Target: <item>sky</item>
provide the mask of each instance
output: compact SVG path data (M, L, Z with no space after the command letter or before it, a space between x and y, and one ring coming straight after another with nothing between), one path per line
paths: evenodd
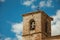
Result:
M52 25L51 23L51 27L52 33L51 31L52 35L51 33L52 36L59 35L60 35L60 30L59 32L60 28L60 25L59 27L60 23L60 0L0 0L0 40L22 40L22 36L23 24L23 16L22 15L30 12L37 11L37 7L39 6L39 9L43 11L47 14L53 18Z

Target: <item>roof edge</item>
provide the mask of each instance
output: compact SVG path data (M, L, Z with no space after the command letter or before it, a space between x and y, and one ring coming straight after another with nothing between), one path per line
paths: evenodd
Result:
M35 12L30 12L26 14L21 15L24 16L26 16L31 14L35 14L41 12L45 12L43 11L37 11Z

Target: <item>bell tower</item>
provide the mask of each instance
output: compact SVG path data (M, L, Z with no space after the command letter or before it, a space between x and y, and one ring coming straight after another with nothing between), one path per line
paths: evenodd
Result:
M23 29L22 40L44 40L45 37L50 37L51 35L51 22L53 19L46 14L44 13L46 12L40 11L36 11L38 12L33 12L26 14L23 15Z

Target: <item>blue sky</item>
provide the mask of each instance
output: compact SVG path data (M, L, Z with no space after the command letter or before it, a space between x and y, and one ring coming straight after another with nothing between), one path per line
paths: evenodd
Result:
M29 12L37 11L37 6L41 7L39 9L44 11L44 13L45 11L47 15L48 13L48 15L53 17L55 19L52 24L52 26L54 26L58 27L59 29L58 25L59 27L60 23L57 23L57 21L60 22L59 19L60 21L60 16L59 18L60 14L60 0L0 0L0 32L1 40L21 40L22 28L23 23L23 19L22 14L25 14ZM60 34L59 31L55 34L57 35L58 34ZM55 29L57 30L56 27ZM55 24L54 25L54 23L55 23ZM53 27L53 28L54 28L55 27Z

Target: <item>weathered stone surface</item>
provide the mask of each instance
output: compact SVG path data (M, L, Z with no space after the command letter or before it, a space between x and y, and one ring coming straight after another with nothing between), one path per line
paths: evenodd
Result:
M51 37L51 21L54 20L42 11L38 12L34 12L27 14L23 15L23 29L22 40L60 40L60 36L58 37L59 36L55 37ZM35 20L35 29L34 30L30 30L30 20L33 19ZM47 23L47 28L46 25L46 21ZM46 32L46 30L47 30L47 31Z
M23 17L23 35L30 34L38 32L41 32L41 13L38 13L29 15ZM35 21L35 29L36 30L32 31L30 29L29 21L32 19L36 20ZM32 17L32 15L33 15L33 16Z

